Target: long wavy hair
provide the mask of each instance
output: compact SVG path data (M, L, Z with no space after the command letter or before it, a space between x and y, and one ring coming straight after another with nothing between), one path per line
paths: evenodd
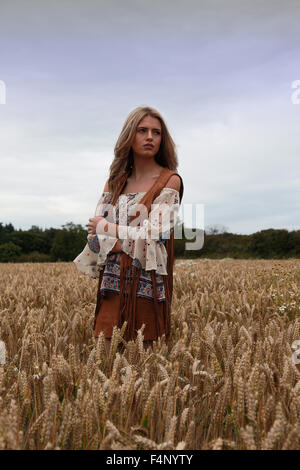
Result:
M109 191L115 196L119 183L120 179L126 172L129 177L132 173L134 161L133 158L132 144L136 134L137 127L142 119L147 116L150 116L159 120L161 124L161 142L159 150L155 156L155 160L160 166L165 167L171 170L177 170L178 165L178 161L175 144L169 132L165 121L159 112L154 108L147 106L140 106L131 111L126 119L114 149L114 153L115 157L110 166L110 172L108 181Z

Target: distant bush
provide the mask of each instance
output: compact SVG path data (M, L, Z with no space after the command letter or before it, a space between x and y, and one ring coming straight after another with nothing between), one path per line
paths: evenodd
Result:
M14 262L18 260L22 250L19 246L10 241L10 242L5 243L0 245L0 262Z

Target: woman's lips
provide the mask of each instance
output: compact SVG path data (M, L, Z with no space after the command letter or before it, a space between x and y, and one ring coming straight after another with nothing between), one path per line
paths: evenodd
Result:
M153 147L153 145L149 144L144 145L145 149L146 148L152 149Z

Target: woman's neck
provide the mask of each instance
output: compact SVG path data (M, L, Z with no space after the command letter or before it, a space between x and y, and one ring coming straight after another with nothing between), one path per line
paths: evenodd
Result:
M138 183L146 179L158 177L163 167L152 161L146 162L142 161L144 162L135 162L132 169L131 174L131 180L134 182Z

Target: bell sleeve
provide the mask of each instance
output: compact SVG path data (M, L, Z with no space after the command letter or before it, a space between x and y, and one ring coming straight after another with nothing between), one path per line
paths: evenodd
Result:
M73 261L80 272L94 278L99 278L99 271L102 270L106 262L107 255L113 248L118 240L118 238L109 235L96 233L98 234L87 234L87 243L82 251ZM94 217L99 216L105 216L105 213L112 200L112 194L108 192L103 192L97 204Z
M174 228L180 205L179 200L179 192L172 188L163 188L158 197L153 201L148 218L144 219L141 227L135 226L127 226L119 225L119 236L122 242L122 250L132 258L139 267L147 271L155 270L157 274L163 275L167 275L167 251L164 243L166 239L170 238L171 233ZM122 239L122 231L127 230L127 236Z

